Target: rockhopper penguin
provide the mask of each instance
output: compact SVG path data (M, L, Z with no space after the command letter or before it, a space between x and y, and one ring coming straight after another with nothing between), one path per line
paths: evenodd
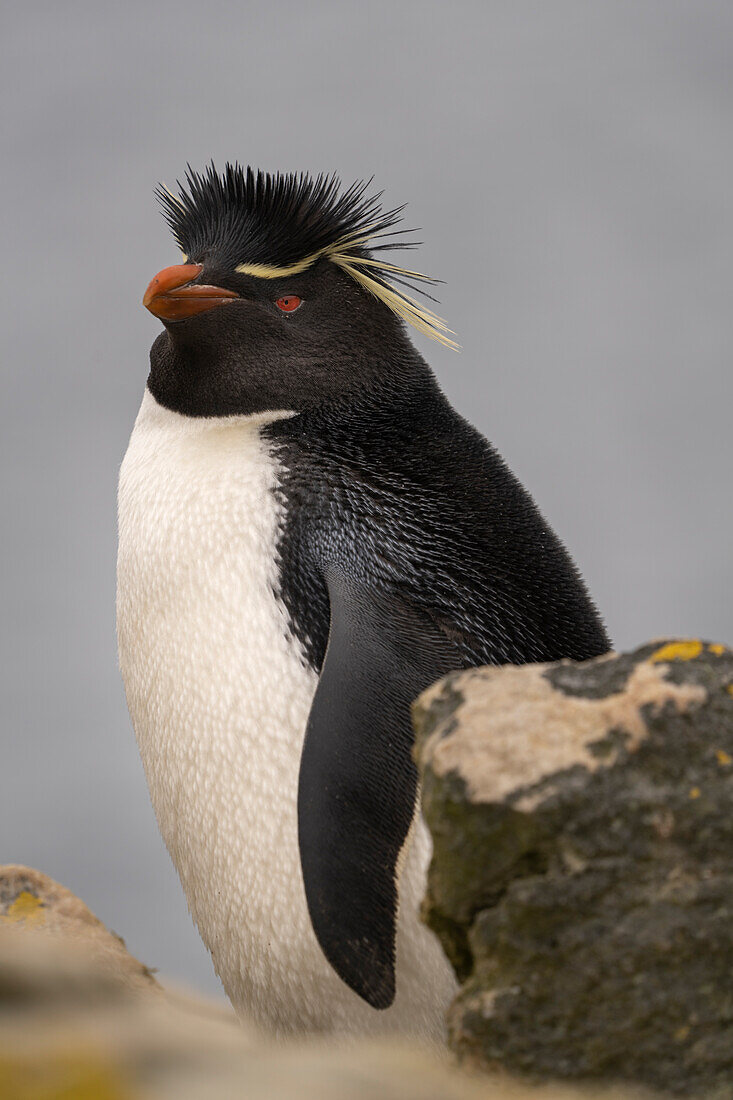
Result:
M184 259L152 279L143 302L165 327L152 346L150 376L119 478L118 626L120 661L130 710L159 826L184 887L191 911L233 1005L278 1034L316 1030L347 1032L401 1031L438 1039L455 980L435 937L418 920L431 844L420 815L417 776L411 753L410 702L447 671L481 664L591 658L609 650L607 637L572 560L489 442L453 410L408 337L404 322L449 343L446 325L408 292L432 281L383 258L388 247L406 247L394 234L400 210L385 211L362 183L343 191L335 177L263 174L228 165L224 171L189 172L177 196L161 187L159 197Z

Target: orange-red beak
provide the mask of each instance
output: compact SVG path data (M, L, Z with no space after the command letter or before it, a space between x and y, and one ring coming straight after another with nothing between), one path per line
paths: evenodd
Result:
M185 319L227 303L239 296L235 293L223 288L204 284L188 285L204 270L201 264L184 264L171 266L159 272L150 282L143 298L143 305L158 318L164 321L176 321Z

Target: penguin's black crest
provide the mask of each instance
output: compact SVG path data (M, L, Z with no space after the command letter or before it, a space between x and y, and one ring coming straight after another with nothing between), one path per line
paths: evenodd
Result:
M320 174L314 178L304 173L265 173L228 162L220 175L213 163L201 174L188 167L185 187L179 183L179 198L159 185L156 193L175 238L184 252L192 256L215 240L230 249L233 261L284 267L293 265L342 241L383 235L399 223L403 207L382 213L379 203L380 195L367 196L369 182L357 182L343 192L335 175Z
M330 260L403 319L427 335L454 348L446 323L394 283L430 298L423 287L438 282L427 275L386 261L375 253L414 247L419 242L395 239L410 231L397 230L404 206L383 210L380 201L383 192L369 194L371 180L355 182L344 190L336 174L279 173L271 174L228 162L220 175L213 163L201 174L188 166L184 183L178 182L178 196L160 184L155 192L177 243L190 260L199 262L212 252L230 270L260 278L278 278L302 273L323 258Z

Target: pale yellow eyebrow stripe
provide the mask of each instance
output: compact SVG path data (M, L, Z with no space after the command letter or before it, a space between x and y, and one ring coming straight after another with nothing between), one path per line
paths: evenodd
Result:
M301 273L311 266L319 257L321 253L316 253L287 267L280 267L257 263L236 265L235 272L255 277L272 279L292 276Z
M375 268L393 274L430 282L434 281L421 273L350 253L350 249L367 242L369 234L337 242L289 266L279 266L255 263L237 265L234 270L238 273L264 279L280 279L299 274L311 267L318 259L325 257L332 261L366 290L379 299L398 316L429 337L455 350L459 350L459 345L449 337L453 334L444 320L403 292L387 287L371 276L365 268Z

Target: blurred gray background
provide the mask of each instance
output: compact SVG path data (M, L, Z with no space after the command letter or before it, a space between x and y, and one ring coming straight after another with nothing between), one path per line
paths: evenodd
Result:
M617 648L669 633L733 642L731 506L733 171L733 5L730 0L430 2L177 2L67 3L7 5L2 22L2 282L3 390L0 435L3 521L0 860L32 863L73 889L152 966L211 991L219 988L154 822L117 671L114 621L116 476L146 379L148 349L159 327L139 303L151 275L179 258L151 195L158 179L172 185L185 166L236 158L267 169L337 170L346 181L372 175L391 205L409 201L407 225L422 227L419 267L444 279L440 307L464 345L460 355L418 338L452 401L494 441L570 548L602 609Z

